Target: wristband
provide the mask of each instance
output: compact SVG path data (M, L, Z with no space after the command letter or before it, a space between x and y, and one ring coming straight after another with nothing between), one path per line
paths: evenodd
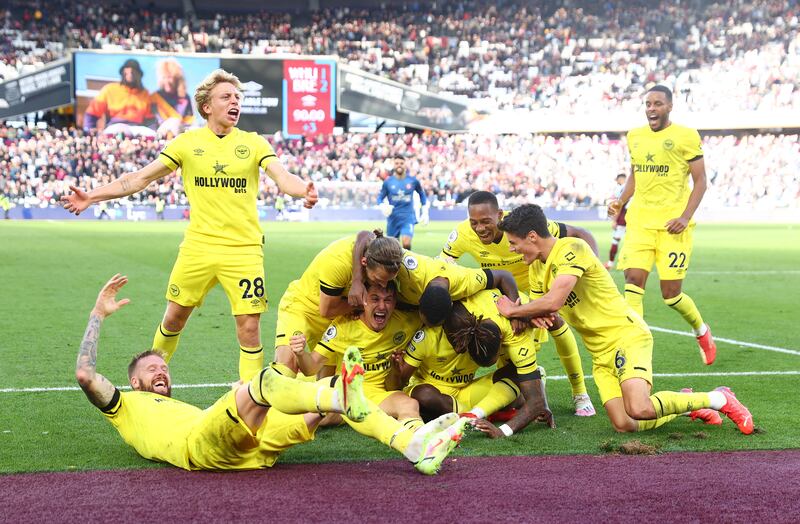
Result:
M504 425L499 426L499 428L504 435L505 437L509 437L513 435L513 430L506 424L502 424Z

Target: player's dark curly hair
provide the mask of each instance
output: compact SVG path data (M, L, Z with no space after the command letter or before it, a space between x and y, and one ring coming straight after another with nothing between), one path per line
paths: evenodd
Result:
M446 325L446 329L449 328L449 339L456 353L468 353L475 362L481 366L491 366L495 361L502 342L502 336L499 326L490 319L485 319L481 316L476 316L467 310L459 301L453 308L453 312Z
M367 245L364 254L368 268L373 269L380 265L384 267L388 272L394 273L398 272L402 263L403 251L398 240L392 237L385 237L381 229L375 229L373 232L375 236Z
M149 356L154 355L160 356L161 358L165 358L165 354L161 351L152 349L137 354L133 357L128 366L128 378L130 379L133 375L137 365L140 360Z
M536 232L539 237L546 238L551 236L547 226L547 220L540 206L533 204L525 204L516 208L499 222L498 227L501 231L507 232L519 238L525 238L532 231Z

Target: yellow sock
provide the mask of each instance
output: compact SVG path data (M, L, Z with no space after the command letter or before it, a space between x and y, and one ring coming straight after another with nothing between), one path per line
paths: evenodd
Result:
M494 383L489 390L484 398L479 401L473 408L473 410L481 410L485 417L502 409L514 401L521 392L515 383L510 378L504 378Z
M679 296L664 300L665 304L680 314L684 319L694 330L698 330L703 324L703 320L700 313L691 297L682 292Z
M264 406L272 406L281 411L288 414L300 414L312 412L331 412L342 413L342 407L337 390L330 386L330 377L314 383L298 381L293 378L283 376L271 367L267 367L253 377L250 382L248 387L251 398L258 404Z
M244 383L250 380L264 367L263 356L263 346L259 345L258 347L252 348L240 346L239 363L239 377Z
M650 397L658 417L675 414L678 415L703 408L709 408L711 404L708 393L689 393L666 391L662 391L654 394Z
M645 290L633 284L627 283L626 282L624 290L624 297L629 306L643 318L643 299L645 292Z
M575 337L568 325L565 322L558 330L551 332L556 349L571 386L573 395L585 394L587 393L581 361Z
M654 429L660 426L669 422L678 416L677 414L671 414L656 419L648 420L637 420L638 426L637 431L645 431Z
M157 327L151 348L163 352L165 361L168 362L176 350L180 336L181 331L174 332L166 330L161 323Z
M292 369L285 365L277 362L273 362L269 365L274 369L280 374L286 377L291 378L296 378L296 373Z
M371 437L392 448L402 453L406 451L416 430L423 425L421 419L407 419L402 422L395 419L384 412L376 405L368 400L370 412L362 422L355 422L343 416L345 422L359 433Z

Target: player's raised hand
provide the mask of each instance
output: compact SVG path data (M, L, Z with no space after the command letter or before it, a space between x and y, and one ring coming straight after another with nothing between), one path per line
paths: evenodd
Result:
M619 200L614 200L608 204L607 210L607 214L609 218L615 218L620 212L622 208L622 202Z
M684 231L688 225L689 220L682 217L678 217L670 220L665 224L667 231L672 234L678 234Z
M116 296L119 291L128 281L127 277L116 273L103 287L98 296L92 313L102 318L109 316L131 301L127 298L117 301Z
M309 182L307 185L303 204L305 208L310 209L314 207L318 200L318 194L313 182Z
M75 186L69 186L69 188L72 192L72 194L62 196L60 200L64 208L71 213L78 215L90 205L91 201L88 195L88 193Z

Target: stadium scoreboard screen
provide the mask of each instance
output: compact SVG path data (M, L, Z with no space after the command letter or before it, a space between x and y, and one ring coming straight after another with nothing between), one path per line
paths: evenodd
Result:
M75 112L77 125L88 129L92 126L107 129L113 124L127 133L147 135L163 134L176 129L170 122L181 124L185 128L205 125L195 105L193 97L196 88L208 74L217 68L221 68L237 76L242 84L243 95L239 128L268 135L278 131L289 137L307 136L332 132L335 120L336 102L336 59L323 57L297 58L235 57L208 54L118 53L75 51L73 55ZM115 88L126 81L124 75L133 72L138 76L141 85L135 90Z

